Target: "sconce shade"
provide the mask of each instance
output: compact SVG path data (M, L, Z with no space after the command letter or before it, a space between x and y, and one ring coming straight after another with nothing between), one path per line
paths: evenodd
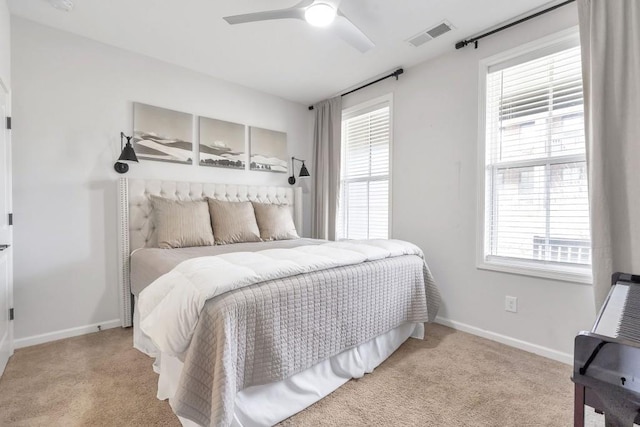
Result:
M300 170L299 177L301 178L306 177L310 177L309 171L308 170L303 162Z
M138 160L134 150L130 142L127 142L123 149L119 158L118 161L138 162Z
M115 171L121 174L126 173L129 169L129 165L122 162L138 162L137 157L131 143L132 136L127 136L122 132L120 133L121 141L121 154L118 160L114 165ZM123 146L123 142L126 137L127 143Z
M289 184L293 185L296 183L295 172L294 165L295 167L295 161L301 162L302 164L300 170L299 177L301 178L310 177L309 171L308 170L305 165L304 160L298 159L292 156L291 161L291 175L288 179Z

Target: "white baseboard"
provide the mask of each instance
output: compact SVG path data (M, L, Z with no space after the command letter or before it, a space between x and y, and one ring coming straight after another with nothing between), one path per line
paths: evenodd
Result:
M82 335L99 331L98 326L102 330L113 328L121 326L120 318L108 321L62 330L47 333L13 340L15 349L22 348L58 340Z
M467 324L438 316L435 321L436 323L507 345L564 363L571 365L573 364L573 355L565 353L542 346L486 330L481 329ZM58 340L82 335L98 331L98 325L103 330L121 326L120 318L108 321L52 332L14 340L14 349L22 348Z
M491 340L529 352L573 366L573 355L528 342L490 331L481 329L461 322L451 320L437 316L435 320L436 323Z

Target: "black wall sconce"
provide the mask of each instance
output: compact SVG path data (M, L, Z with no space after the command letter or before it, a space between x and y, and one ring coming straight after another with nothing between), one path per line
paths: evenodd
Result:
M121 174L126 173L129 169L129 165L122 162L138 162L137 157L131 143L132 136L127 136L122 131L120 135L121 139L121 154L118 160L114 165L115 171ZM124 137L127 139L126 145L123 146Z
M302 163L302 165L300 169L299 178L311 177L310 176L309 172L305 165L305 160L298 159L294 157L291 158L292 164L292 174L288 179L288 183L293 186L296 182L294 165L295 165L294 161L297 161Z

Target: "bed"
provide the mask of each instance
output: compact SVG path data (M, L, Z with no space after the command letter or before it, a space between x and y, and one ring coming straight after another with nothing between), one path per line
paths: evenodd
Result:
M167 249L156 248L154 216L149 199L153 195L176 200L197 200L205 198L234 202L249 201L283 206L289 209L297 230L302 229L301 189L292 187L272 187L130 179L122 178L119 182L120 256L120 296L123 327L134 326L134 347L155 359L154 370L159 374L158 399L166 399L184 426L209 425L258 426L273 425L309 406L350 380L371 372L410 337L423 338L425 321L434 320L440 297L420 250L414 246L400 241L336 242L302 239ZM203 273L209 274L201 282L209 288L209 282L229 283L230 287L201 299L194 286L186 282ZM158 303L166 294L178 294L182 305ZM239 279L236 273L248 269L253 273ZM191 318L184 313L198 312Z

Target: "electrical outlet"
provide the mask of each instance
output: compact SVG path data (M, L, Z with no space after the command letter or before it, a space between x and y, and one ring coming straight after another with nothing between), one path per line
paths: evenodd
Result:
M517 311L517 297L507 296L505 298L505 311L516 313Z

